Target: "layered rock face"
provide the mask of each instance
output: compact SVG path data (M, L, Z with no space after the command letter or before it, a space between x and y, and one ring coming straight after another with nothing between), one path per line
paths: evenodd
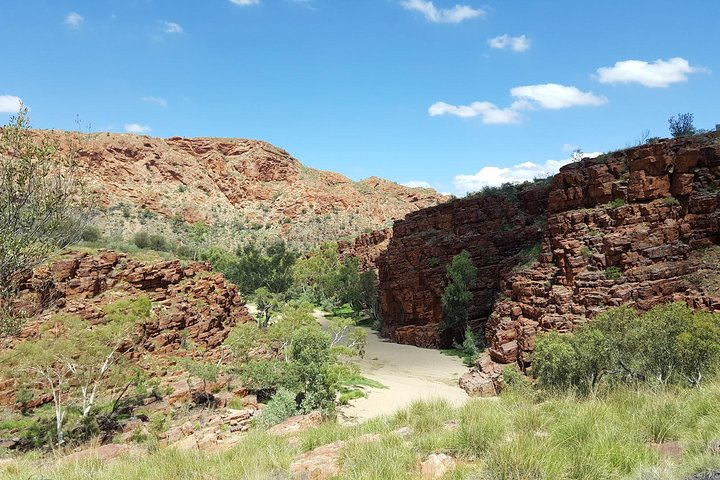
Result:
M445 283L445 269L453 255L468 249L479 272L471 315L473 327L484 332L492 360L501 363L516 363L528 367L536 333L545 330L569 331L611 306L627 304L643 310L663 302L682 301L696 307L719 311L720 251L720 137L716 134L664 141L565 166L547 189L522 192L517 202L494 196L457 201L408 215L404 222L398 222L386 254L380 258L381 302L385 333L395 341L423 346L439 345L438 325L442 317L440 299ZM541 252L531 265L519 265L523 250L533 246Z
M71 253L61 259L39 268L21 282L15 307L38 319L30 322L21 333L20 339L32 337L45 319L59 313L76 315L92 323L100 323L105 319L104 307L120 299L132 299L141 296L149 297L153 303L153 319L141 326L142 343L136 353L171 354L193 353L192 344L207 351L219 347L235 324L250 321L250 316L235 286L224 279L222 274L213 273L209 264L196 262L184 267L178 260L147 264L130 259L125 254L102 250L97 256L84 253Z
M500 196L487 196L458 200L410 214L404 220L395 223L392 238L385 253L378 258L380 286L379 299L384 320L382 333L395 342L438 348L442 343L439 326L442 319L441 295L446 283L445 270L452 257L466 249L478 270L478 284L473 293L471 320L477 327L490 315L495 298L501 287L500 280L517 265L521 253L540 241L542 234L543 214L547 193L541 188L523 191L516 200Z
M379 257L385 253L392 237L393 230L389 228L384 229L358 235L352 242L344 241L338 242L338 252L341 258L354 257L359 260L361 270L365 271L377 269Z
M604 162L588 160L564 167L554 179L550 190L548 226L542 241L542 254L534 266L503 279L503 299L497 302L485 330L493 360L503 363L517 362L523 367L528 367L536 333L545 330L569 331L609 307L627 304L644 311L657 304L675 301L685 302L694 308L720 311L718 245L720 241L720 143L717 135L713 136L664 142L616 153Z

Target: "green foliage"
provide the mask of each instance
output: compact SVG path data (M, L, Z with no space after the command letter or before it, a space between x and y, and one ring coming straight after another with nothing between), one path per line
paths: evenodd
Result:
M694 135L696 130L693 124L694 120L694 114L687 112L689 113L681 113L676 116L671 116L668 121L671 135L676 138Z
M575 380L574 376L577 369L575 352L568 336L563 336L555 332L537 335L533 359L533 372L540 386L549 389L568 389L573 386Z
M138 248L145 249L149 249L157 251L166 252L171 250L171 246L163 236L158 234L151 234L145 231L140 231L134 235L133 242Z
M364 276L359 273L359 260L353 257L342 259L338 256L337 244L331 243L324 243L314 250L305 258L298 260L292 270L296 288L300 293L318 304L327 305L331 307L339 306L347 303L357 310L365 307L376 290L375 277L370 274Z
M516 365L509 365L503 369L502 376L503 374L503 388L502 392L506 394L511 393L526 394L532 390L533 386L528 377L522 373Z
M52 252L77 241L92 214L91 204L85 194L78 167L73 157L74 145L70 149L70 153L62 153L57 144L37 136L30 130L27 107L21 106L19 113L0 129L0 308L8 307L6 299L14 291L13 276L19 270L31 268L48 257ZM0 322L4 322L0 315Z
M290 289L293 280L291 270L299 255L296 251L289 249L284 242L279 241L264 249L259 248L253 244L239 247L234 254L215 248L203 252L200 257L204 260L211 262L214 268L224 273L226 277L235 283L243 294L249 295L262 288L274 294L284 294Z
M615 280L623 277L623 272L621 268L611 266L611 267L606 268L604 272L605 277L610 280Z
M102 238L102 234L99 228L95 226L86 226L82 231L80 237L82 241L89 242L97 242Z
M532 245L521 250L516 257L517 259L517 265L515 268L516 271L524 270L532 266L538 259L541 253L541 245L538 243Z
M296 394L288 389L280 387L275 394L258 416L255 419L255 425L266 429L274 425L278 424L291 417L298 414L299 410L296 401Z
M626 203L624 199L620 198L616 198L604 205L604 207L609 208L618 208L624 206Z
M678 199L674 197L670 196L671 197L666 197L662 199L662 203L665 205L671 206L675 206L680 205L680 203Z
M71 413L78 411L79 415L71 432L84 438L95 430L97 426L91 418L99 398L107 397L132 380L133 371L125 365L127 359L119 353L119 349L133 346L132 334L136 325L149 317L151 310L151 301L144 296L134 300L121 300L106 307L107 320L95 326L77 317L69 316L59 316L41 326L37 338L20 342L12 349L0 354L1 373L4 378L14 378L24 388L36 395L39 384L52 396L55 424L53 439L62 444Z
M454 256L451 262L447 267L447 275L448 283L443 292L441 299L444 314L442 328L449 337L454 339L465 329L473 296L471 291L477 284L477 271L468 252L464 250L459 254Z
M581 393L595 392L603 379L610 377L611 382L640 382L659 385L673 383L698 386L703 379L717 370L720 359L720 315L693 311L683 304L669 304L655 307L642 315L627 307L611 309L597 317L592 324L580 328L574 335L563 335L551 333L538 335L533 361L533 372L541 386L550 389L565 390L574 389Z

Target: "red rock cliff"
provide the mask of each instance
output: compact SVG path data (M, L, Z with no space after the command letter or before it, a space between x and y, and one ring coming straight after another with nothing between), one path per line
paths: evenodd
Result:
M569 165L563 168L546 191L532 190L521 194L516 204L497 196L461 200L416 212L397 223L387 252L380 260L380 296L385 335L396 341L424 346L439 345L438 325L442 317L440 297L445 284L445 267L455 253L468 249L479 272L471 315L473 327L484 331L492 359L502 363L517 362L527 367L538 330L568 331L610 306L628 304L643 310L667 301L684 301L695 307L720 310L718 248L720 241L720 135L712 134L684 139L664 141ZM521 251L539 243L541 253L533 265L517 268Z

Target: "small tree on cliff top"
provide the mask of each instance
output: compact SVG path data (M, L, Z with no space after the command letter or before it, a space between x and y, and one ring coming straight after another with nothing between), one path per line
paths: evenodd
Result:
M447 267L447 273L448 283L443 292L441 299L443 311L443 321L442 325L443 333L455 340L462 335L469 318L469 310L473 296L471 291L477 284L477 271L468 252L464 250L459 254L454 256L451 263Z

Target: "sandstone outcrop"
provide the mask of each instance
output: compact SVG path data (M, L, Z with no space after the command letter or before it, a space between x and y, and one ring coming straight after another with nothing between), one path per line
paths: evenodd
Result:
M121 299L134 299L144 295L153 302L152 318L137 328L138 345L129 353L133 358L142 359L145 355L164 356L214 356L234 325L252 320L235 285L225 280L222 274L214 273L207 263L195 262L184 265L176 260L147 264L130 258L125 254L107 250L94 255L83 252L71 252L48 264L37 268L20 281L15 307L32 318L24 327L16 341L30 340L37 334L39 326L58 313L78 316L90 324L103 322L105 315L105 307ZM14 382L0 380L0 403L14 403Z
M464 250L469 252L478 271L478 284L475 290L470 315L471 321L478 325L491 314L494 301L501 287L499 279L511 272L520 260L520 254L539 242L543 233L542 213L545 207L546 191L541 187L522 192L516 200L501 196L484 196L457 200L407 215L404 220L395 223L387 251L378 259L380 285L379 300L384 321L382 333L393 341L425 347L439 347L443 343L440 337L439 326L442 319L441 295L446 284L445 271L453 256Z
M341 258L350 257L354 257L358 259L360 263L360 268L364 271L376 269L379 257L386 251L392 237L393 230L390 228L359 234L352 242L346 241L342 241L338 242L338 252Z
M473 329L484 334L493 362L519 364L523 369L529 366L536 332L547 330L569 331L611 306L627 304L645 311L660 302L683 301L695 308L720 311L720 153L720 135L714 134L663 141L564 166L548 186L522 190L517 197L492 195L463 199L409 214L404 221L397 222L387 252L380 257L380 298L385 334L394 341L422 346L438 346L441 342L438 328L442 315L440 299L445 283L445 268L454 254L467 249L479 271L471 315ZM489 390L489 369L473 369Z

